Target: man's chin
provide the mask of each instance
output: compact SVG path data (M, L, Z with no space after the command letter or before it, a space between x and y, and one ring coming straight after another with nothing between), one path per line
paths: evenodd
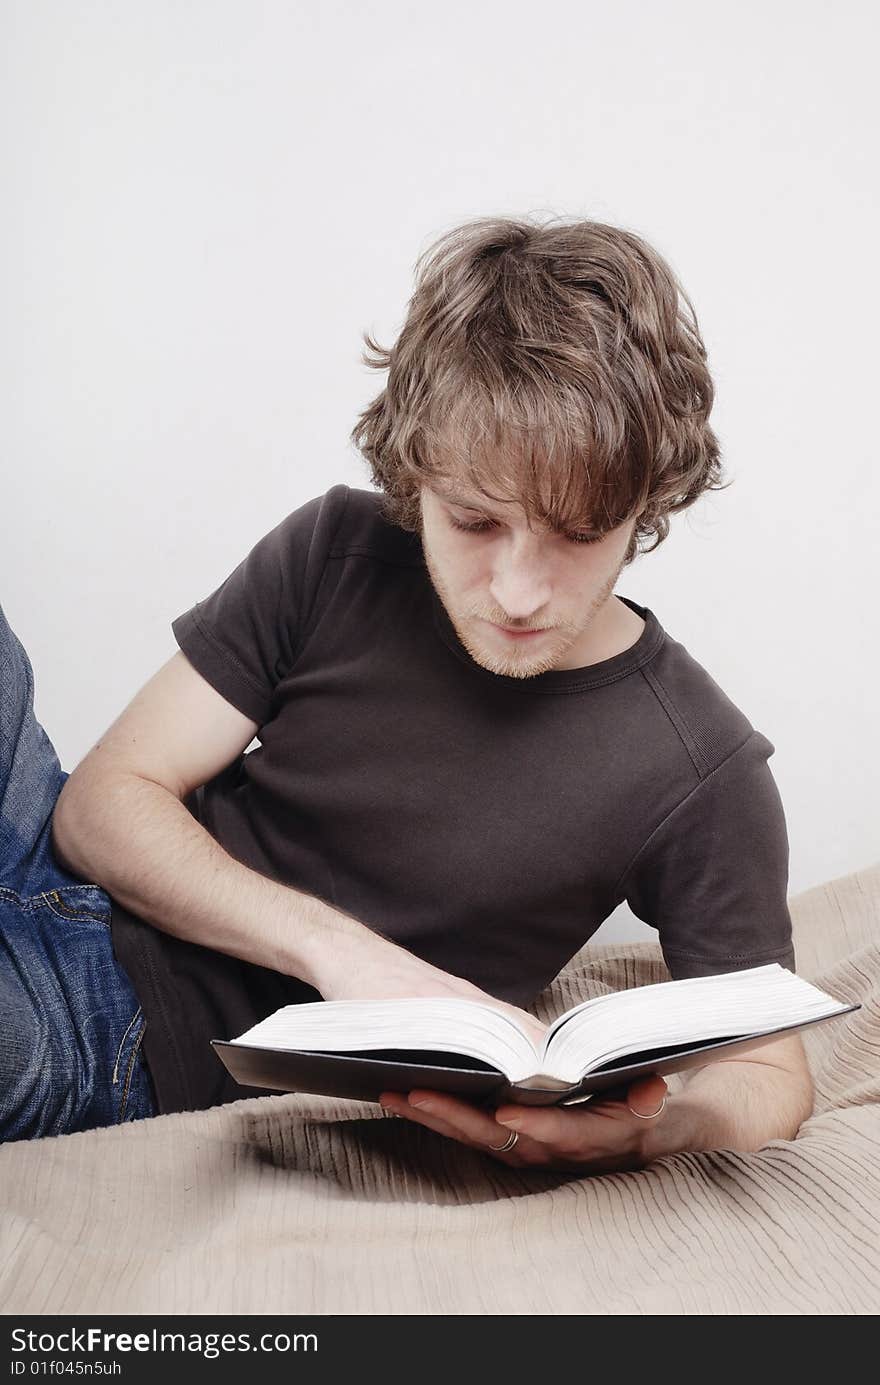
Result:
M524 652L505 656L496 650L491 649L483 642L477 641L458 629L459 640L473 660L486 670L497 675L523 679L528 679L552 670L561 656L561 652L558 645L548 641L551 647L548 651L544 651L539 655Z
M555 666L553 662L547 661L536 662L532 660L525 664L521 663L513 664L495 659L475 659L481 666L488 671L497 675L525 680L530 679L552 670Z

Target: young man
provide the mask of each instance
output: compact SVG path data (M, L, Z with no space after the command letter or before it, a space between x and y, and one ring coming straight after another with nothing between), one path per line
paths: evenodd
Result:
M53 771L54 819L41 827L39 863L9 881L16 910L49 900L54 916L90 918L113 1007L89 1061L88 1098L71 1104L66 1070L41 1094L18 1068L8 1078L7 1139L216 1104L259 1093L233 1083L208 1043L241 1032L280 1005L306 999L456 994L527 1006L623 898L657 931L673 978L778 962L793 968L784 815L766 760L774 749L648 609L613 592L644 538L665 539L670 515L720 483L717 441L707 422L714 394L695 317L668 265L636 235L602 224L479 219L444 237L423 266L398 343L368 360L389 378L352 433L371 467L377 493L337 485L286 516L211 595L172 622L179 648L62 785ZM812 1087L799 1037L699 1069L670 1100L659 1077L587 1108L502 1108L493 1115L440 1093L384 1094L387 1108L509 1163L590 1171L639 1167L664 1152L730 1146L746 1149L793 1135L812 1108ZM34 1045L35 1007L16 995L20 1056ZM82 1031L66 1014L56 1028L72 1049Z

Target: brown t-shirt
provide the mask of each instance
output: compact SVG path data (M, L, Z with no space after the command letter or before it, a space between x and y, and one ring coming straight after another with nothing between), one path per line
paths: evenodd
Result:
M419 538L385 521L377 494L339 484L295 510L261 540L217 590L172 622L174 636L192 664L231 704L259 724L259 744L194 794L186 804L228 853L261 874L319 897L427 960L512 1003L528 1005L623 899L657 934L673 978L710 974L772 962L795 968L787 897L788 842L781 800L767 762L774 749L679 642L667 636L652 611L622 597L646 624L631 648L590 667L515 679L485 671L463 648L429 578ZM321 998L304 982L173 937L137 918L114 901L112 931L116 953L132 980L147 1019L144 1046L162 1112L202 1108L257 1093L234 1082L210 1046L210 1038L233 1038L283 1004Z

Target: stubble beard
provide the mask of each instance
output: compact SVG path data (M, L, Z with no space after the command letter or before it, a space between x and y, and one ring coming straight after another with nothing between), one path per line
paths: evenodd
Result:
M553 670L606 604L614 590L624 563L611 575L591 602L586 617L580 620L559 622L543 640L544 648L539 652L532 652L519 642L512 642L508 652L489 647L490 634L484 642L474 635L475 627L458 615L448 588L434 565L431 555L422 535L423 553L430 578L460 642L472 659L487 671L512 678L527 679Z

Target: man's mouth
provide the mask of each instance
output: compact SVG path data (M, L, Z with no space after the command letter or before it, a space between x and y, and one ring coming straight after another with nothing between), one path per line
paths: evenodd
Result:
M545 632L547 628L529 629L524 629L513 627L508 627L492 623L495 629L510 637L517 639L534 638Z

